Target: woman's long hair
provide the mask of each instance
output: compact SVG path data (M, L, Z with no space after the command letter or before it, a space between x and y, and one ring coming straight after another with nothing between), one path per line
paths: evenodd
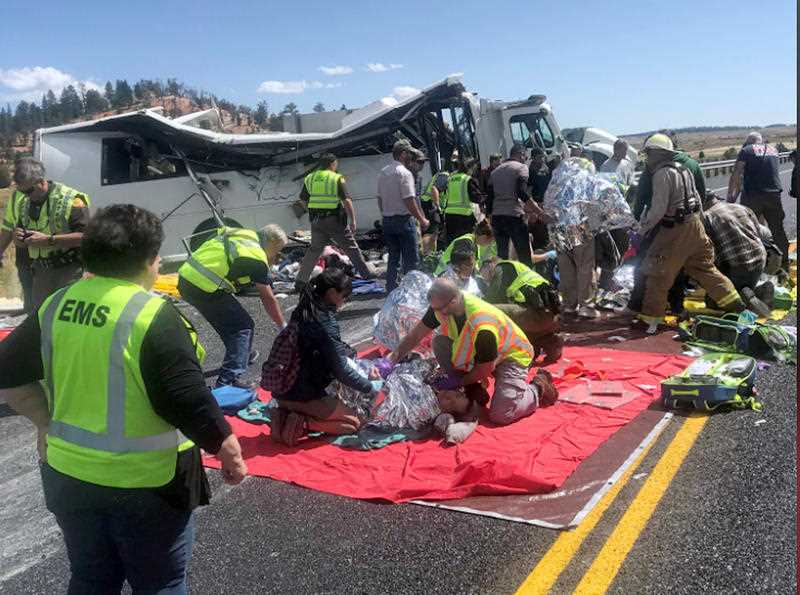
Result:
M304 287L298 305L292 315L294 321L306 321L317 320L320 309L326 308L325 295L328 290L333 288L348 295L352 290L352 282L349 276L341 269L333 268L326 268Z

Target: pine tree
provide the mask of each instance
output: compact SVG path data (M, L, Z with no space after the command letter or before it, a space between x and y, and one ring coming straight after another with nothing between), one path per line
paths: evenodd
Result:
M109 104L113 104L114 94L114 88L111 82L108 80L105 86L104 96L106 100Z
M257 105L256 109L254 113L254 124L260 128L266 128L269 118L269 107L266 101L262 100Z
M298 108L298 107L295 103L291 102L287 104L286 104L281 112L281 114L288 114L293 115L299 113Z
M326 111L324 104L321 102L317 102L313 107L313 111L316 113L321 113Z
M60 104L52 90L48 90L46 96L47 104L47 108L44 114L45 121L47 126L55 126L63 123L63 118L61 113Z
M60 100L62 116L67 121L74 120L80 117L83 112L83 105L74 86L70 85L62 90Z
M128 82L124 79L117 79L112 104L114 108L119 108L129 106L133 103L134 99L133 92Z
M87 115L91 115L108 110L108 103L104 97L96 90L91 89L86 91L85 102L85 112Z

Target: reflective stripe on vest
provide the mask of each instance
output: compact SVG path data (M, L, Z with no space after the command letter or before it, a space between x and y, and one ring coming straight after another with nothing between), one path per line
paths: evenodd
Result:
M177 453L193 446L180 432L157 414L151 405L139 366L140 351L148 330L165 303L163 299L152 296L133 283L102 277L96 277L80 281L59 291L47 300L38 313L41 330L41 350L48 401L52 418L48 431L48 462L54 469L83 481L111 487L129 488L156 487L166 484L174 477ZM91 362L73 348L78 342L96 358ZM198 359L203 357L202 347L195 343ZM184 319L191 337L193 331Z
M231 294L236 291L238 285L245 285L250 282L249 276L232 280L228 278L232 264L238 258L249 258L262 261L269 266L268 259L258 239L257 233L251 230L231 228L217 229L217 235L203 243L187 260L179 269L179 276L200 289L209 293L221 290Z
M125 396L127 398L125 372L125 350L133 324L145 306L154 297L144 292L135 294L124 308L115 325L108 366L108 381L106 395L107 432L103 433L95 433L80 427L52 419L48 429L48 435L82 447L114 453L124 453L160 450L178 446L183 440L175 430L153 435L133 438L125 436ZM55 295L44 311L41 330L42 357L45 364L47 385L53 402L55 396L53 376L53 363L52 334L55 315L67 289L65 288Z
M317 170L307 175L304 180L305 188L309 195L308 209L334 209L338 207L340 202L339 191L339 181L342 177L341 174L328 170Z
M447 195L447 205L445 209L445 214L466 215L472 215L473 213L469 196L468 187L471 177L465 173L458 172L450 176L448 180Z
M499 262L497 266L507 265L511 265L514 269L517 275L515 279L506 289L506 297L515 302L522 304L526 303L526 299L520 290L526 286L536 288L540 286L549 284L546 279L522 263L516 261L504 260Z
M73 206L74 200L80 196L88 208L89 200L85 194L59 183L49 182L48 196L40 209L37 219L32 219L30 213L30 198L16 190L15 194L23 195L18 199L17 224L29 231L38 231L47 235L55 235L69 232L69 220ZM30 257L34 259L47 257L56 252L60 252L64 250L48 246L39 247L29 246L28 250Z
M453 365L456 369L468 371L474 366L475 342L479 331L488 330L494 335L497 343L497 362L510 359L521 366L528 367L533 359L533 348L520 328L506 315L495 307L474 296L462 292L465 305L466 321L459 333L454 316L444 317L437 313L437 318L442 326L443 335L453 340L451 359Z

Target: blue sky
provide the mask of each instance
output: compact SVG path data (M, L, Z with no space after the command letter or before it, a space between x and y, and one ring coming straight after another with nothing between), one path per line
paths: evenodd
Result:
M4 0L2 12L5 27L0 43L0 101L13 103L26 96L40 97L42 88L81 80L103 85L107 79L174 78L239 103L253 104L264 98L277 110L291 100L307 111L319 100L330 108L345 104L352 108L381 97L423 87L453 72L463 72L467 87L485 97L516 100L538 92L547 95L562 126L595 125L619 134L690 125L761 124L797 121L796 0L698 0L589 2L585 1L461 2L289 2L209 1L63 2ZM348 74L326 74L320 67L337 67Z

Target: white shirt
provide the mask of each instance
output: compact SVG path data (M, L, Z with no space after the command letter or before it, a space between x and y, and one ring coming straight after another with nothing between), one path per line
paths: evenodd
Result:
M378 195L383 217L402 215L411 215L404 200L416 198L414 175L399 161L394 161L382 169L378 177Z

